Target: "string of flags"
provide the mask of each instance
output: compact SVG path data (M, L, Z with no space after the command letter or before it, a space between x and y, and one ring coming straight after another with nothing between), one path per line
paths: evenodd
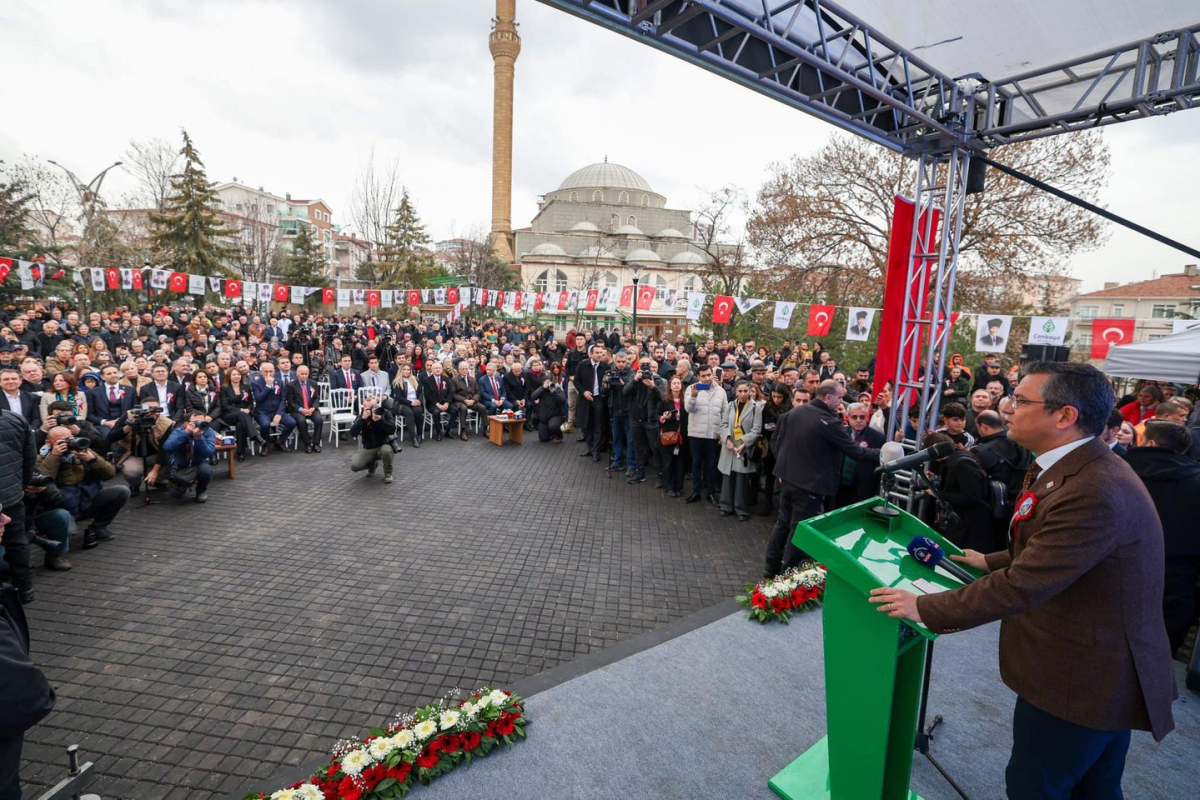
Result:
M669 289L644 284L562 291L528 291L450 286L427 289L340 289L245 281L235 278L211 277L149 267L129 268L86 268L74 274L74 281L82 285L87 281L94 292L149 289L201 296L211 293L228 299L300 304L319 291L322 304L342 308L357 306L385 309L399 307L450 306L444 320L453 323L470 306L492 307L513 314L525 312L545 313L614 312L635 307L640 312L678 313L681 303L688 321L699 321L711 298L710 321L715 324L729 324L735 311L742 316L768 301L774 303L772 326L780 330L791 327L799 302L710 294L700 291ZM809 304L805 336L830 337L837 309L847 309L844 338L849 341L868 341L879 309L828 304ZM61 280L66 277L66 269L46 264L43 256L29 261L0 257L0 285L16 270L23 291L43 286L46 279ZM1092 358L1104 358L1110 345L1132 343L1137 319L1122 318L1090 320ZM1007 347L1014 315L975 313L976 351L1003 353ZM1058 316L1031 316L1028 343L1063 346L1071 319ZM1172 333L1197 323L1176 321ZM952 329L963 314L952 313L949 324ZM1082 329L1088 320L1078 320L1075 327Z

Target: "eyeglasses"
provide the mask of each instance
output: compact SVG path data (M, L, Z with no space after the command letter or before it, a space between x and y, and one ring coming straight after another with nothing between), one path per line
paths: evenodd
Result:
M1011 398L1013 403L1018 407L1022 406L1038 404L1054 407L1062 407L1058 404L1053 404L1046 401L1039 401L1033 400L1017 395L1012 395Z
M851 420L866 420L869 418L864 415L850 415L849 418Z

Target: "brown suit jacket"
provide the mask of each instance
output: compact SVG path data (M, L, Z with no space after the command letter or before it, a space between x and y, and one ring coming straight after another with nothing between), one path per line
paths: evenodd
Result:
M1036 708L1079 725L1098 730L1149 729L1158 741L1174 728L1171 707L1176 689L1161 607L1164 581L1164 545L1160 521L1147 491L1126 463L1097 438L1071 452L1039 476L1033 487L1037 500L1032 517L1018 523L1008 549L987 555L990 573L962 589L918 598L918 612L924 624L935 632L948 633L1002 619L999 649L1001 675L1006 685Z

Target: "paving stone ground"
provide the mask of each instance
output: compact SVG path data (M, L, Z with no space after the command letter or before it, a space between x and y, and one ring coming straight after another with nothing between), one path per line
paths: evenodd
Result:
M727 599L758 573L771 520L761 516L739 524L706 503L686 505L645 484L633 487L577 454L582 445L540 444L527 433L525 445L497 448L480 437L404 448L393 486L348 471L352 444L311 456L282 454L245 462L231 483L220 465L206 505L172 502L123 512L112 527L118 538L88 552L72 551L73 572L36 574L37 601L28 608L35 656L59 693L56 710L27 736L23 774L31 791L52 784L65 774L63 748L75 742L99 767L96 791L106 799L223 798L256 787L282 769L325 754L334 743L457 687L512 683Z

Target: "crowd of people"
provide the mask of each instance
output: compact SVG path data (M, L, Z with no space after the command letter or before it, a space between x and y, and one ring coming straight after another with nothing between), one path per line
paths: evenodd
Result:
M895 403L889 383L876 392L873 362L847 370L818 342L784 341L773 349L754 342L634 337L614 329L567 330L471 317L453 324L430 320L296 313L269 317L241 307L80 313L52 305L5 309L0 330L0 388L4 394L1 504L10 521L2 544L4 565L25 602L34 599L30 543L45 551L45 569L69 570L70 530L80 530L85 551L114 538L114 520L131 498L158 490L204 503L219 448L238 461L286 452L320 453L327 434L359 441L349 468L393 482L394 455L403 444L460 440L486 433L486 416L512 410L543 444L581 444L580 453L633 485L644 483L684 503L710 503L742 523L755 514L776 518L763 563L767 577L792 567L804 556L789 541L798 520L879 494L878 459L894 404L905 409L896 437L923 447L950 441L954 454L929 464L925 519L961 547L989 552L1005 546L1008 520L1032 455L1005 436L1019 371L991 354L973 366L954 353L939 383L940 415L919 432L917 403ZM1200 495L1176 488L1200 478L1196 389L1142 380L1113 410L1101 438L1128 461L1162 502L1163 518L1183 519ZM1198 547L1184 534L1169 548L1168 616L1177 616L1171 641L1181 643L1192 618ZM331 432L333 410L350 413L354 421Z

